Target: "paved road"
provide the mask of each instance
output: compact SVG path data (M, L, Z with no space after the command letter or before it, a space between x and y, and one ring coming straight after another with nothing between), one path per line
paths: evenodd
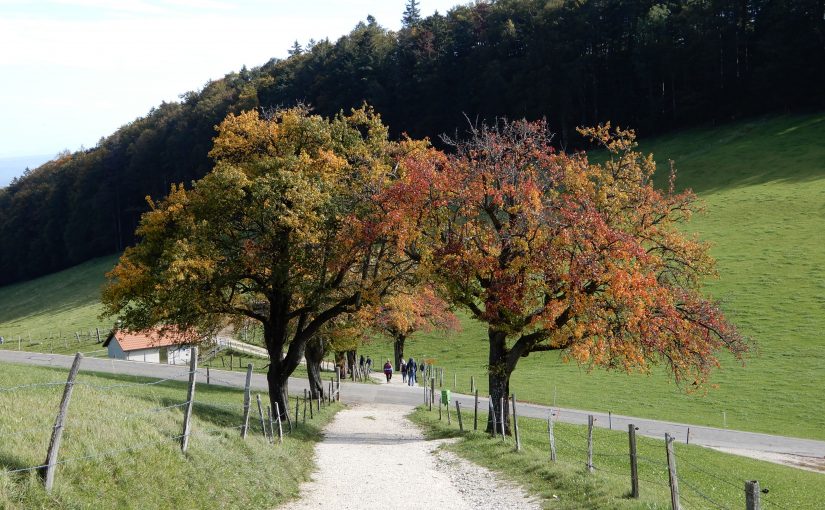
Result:
M825 458L825 441L821 441L676 423L617 415L563 408L556 408L558 421L576 424L586 424L588 413L596 417L596 426L626 431L629 423L633 423L638 429L637 433L662 440L666 431L683 443L690 427L690 443L709 447L808 457ZM342 383L341 395L344 402L399 404L409 404L416 405L424 402L424 388L396 384L364 384ZM150 364L107 359L85 358L81 365L81 371L113 373L151 377L186 380L188 367ZM0 362L8 362L69 368L73 356L0 350ZM216 370L212 369L210 383L243 388L246 372ZM520 404L518 408L520 416L546 419L550 408L546 406L527 404ZM309 386L305 379L291 378L289 384L291 392L301 392ZM458 400L464 409L473 409L473 396L453 394L454 400ZM252 383L254 389L266 391L266 380L264 375L254 373ZM479 398L480 409L488 409L488 403L486 398Z

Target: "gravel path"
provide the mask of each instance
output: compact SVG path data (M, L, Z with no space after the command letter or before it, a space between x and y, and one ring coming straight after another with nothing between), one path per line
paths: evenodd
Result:
M426 441L417 427L404 417L413 408L408 406L381 404L363 404L341 411L325 430L325 439L316 446L317 469L312 481L301 486L301 499L286 505L282 510L387 508L422 509L447 508L451 510L490 509L540 509L540 503L526 496L519 487L500 481L489 471L437 448L445 441Z

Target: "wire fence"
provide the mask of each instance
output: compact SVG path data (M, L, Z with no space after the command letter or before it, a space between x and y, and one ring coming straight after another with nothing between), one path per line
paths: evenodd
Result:
M51 390L50 398L63 394L57 419L52 423L29 423L26 418L31 416L25 407L19 408L20 416L13 415L11 408L0 417L0 454L4 446L20 447L20 442L26 443L34 441L43 445L47 462L24 466L10 464L0 455L0 474L13 474L37 472L48 481L47 471L67 464L98 461L103 458L141 450L180 441L182 450L192 437L190 416L193 411L202 416L207 412L210 419L202 420L197 430L198 437L242 435L244 439L250 434L261 436L270 443L281 443L281 431L287 436L299 423L283 424L290 410L289 401L279 416L267 406L254 402L250 385L245 386L243 395L236 403L211 401L188 396L181 400L174 397L177 391L185 391L180 385L172 384L187 381L186 395L194 395L194 388L199 375L202 385L206 371L198 368L193 360L190 369L157 379L107 384L101 384L98 378L76 377L77 370L73 368L67 380L35 382L11 386L0 387L0 399L18 398L17 393ZM83 434L92 434L102 426L115 425L136 420L147 420L153 416L162 416L163 420L150 422L150 435L160 434L158 438L116 448L98 450L80 455L60 458L55 444L66 430L73 431L69 441L80 441L76 448L84 448L97 439ZM116 401L121 401L124 396L147 400L151 404L145 408L111 413L90 415L90 406L117 408ZM292 421L306 423L308 406L310 420L316 418L312 408L331 404L332 400L327 394L322 399L312 400L305 394L303 400L303 414ZM85 412L67 418L70 399L83 399ZM172 433L167 429L183 417L180 432ZM216 379L230 386L238 386L237 382ZM79 366L82 356L78 355L74 362ZM23 448L31 452L31 443ZM38 396L38 403L45 402ZM265 399L269 405L268 393Z
M661 497L674 491L682 509L742 509L744 500L747 509L756 508L780 509L795 508L793 504L785 502L769 490L750 485L752 479L734 469L709 461L708 453L696 446L680 445L677 449L670 438L674 466L670 467L667 459L668 441L635 435L629 442L629 432L576 425L558 422L558 411L551 408L546 434L537 434L534 424L531 429L532 447L550 451L554 462L616 481L621 480L633 488L632 472L636 474L635 486ZM501 417L494 418L495 437L518 445L513 451L517 451L522 442L516 437L515 423L511 421L516 412L507 398L506 437L500 433ZM438 401L439 419L448 420L442 402ZM486 423L490 413L482 411L480 421ZM500 404L496 402L492 412L501 414ZM746 496L747 490L754 492L751 499ZM456 427L457 420L452 420L451 427ZM676 483L671 484L671 475Z

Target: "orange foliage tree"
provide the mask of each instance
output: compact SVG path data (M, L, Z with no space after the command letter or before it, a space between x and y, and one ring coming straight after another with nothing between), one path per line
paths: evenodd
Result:
M461 327L459 320L452 312L448 303L439 297L430 286L422 286L409 293L400 292L389 297L371 309L365 310L366 316L363 320L375 330L393 338L395 371L400 370L401 361L404 357L405 340L416 332L427 332L435 330L448 331L459 331Z
M509 395L510 376L521 358L540 351L561 351L564 357L592 367L616 368L627 371L648 371L651 363L663 361L677 380L701 384L718 363L716 352L725 349L741 358L748 346L714 302L702 296L701 282L715 273L707 246L677 227L692 215L695 195L655 189L651 182L655 161L636 152L633 131L611 130L609 125L582 132L603 145L608 155L605 163L592 163L584 153L570 155L553 151L545 122L505 121L473 129L468 140L454 143L455 153L449 156L432 149L401 163L402 179L384 195L383 202L402 237L398 241L412 251L453 302L487 325L489 386L496 413L509 424L508 408L499 409L500 398Z

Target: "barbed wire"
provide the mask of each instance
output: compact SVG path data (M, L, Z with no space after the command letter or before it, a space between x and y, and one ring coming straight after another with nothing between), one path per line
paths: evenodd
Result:
M176 378L191 375L194 371L186 371L188 372L183 372L170 377L149 382L144 382L126 383L106 385L98 385L83 381L77 382L77 381L73 384L100 390L108 390L112 389L130 387L151 386L171 381L178 382L184 382Z
M743 489L744 479L738 484L732 482L723 477L722 477L715 473L712 473L687 460L683 457L674 454L675 457L679 466L682 467L686 465L688 466L688 470L692 470L700 472L710 477L721 481L739 490Z
M41 425L43 426L31 427L21 431L13 432L0 432L0 437L11 437L23 435L35 431L45 430L54 428L54 425Z
M712 504L717 508L724 510L730 510L729 507L725 506L703 493L700 489L681 477L678 477L678 481L685 486L704 499Z
M64 386L68 383L65 381L52 381L50 382L38 383L34 383L15 386L10 387L0 388L0 393L10 392L22 389L29 389L42 387L57 386Z

